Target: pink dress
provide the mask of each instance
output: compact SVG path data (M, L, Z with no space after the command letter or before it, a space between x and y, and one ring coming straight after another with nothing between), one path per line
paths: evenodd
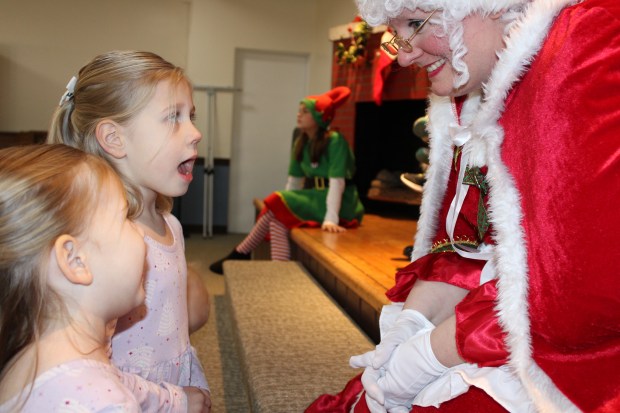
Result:
M24 413L57 412L73 413L92 412L121 412L125 413L152 412L175 412L187 410L186 399L180 388L173 386L160 387L139 377L122 373L114 366L88 359L80 359L64 363L43 373L35 380L30 395L19 411ZM18 396L0 405L0 413L13 412Z
M112 339L112 362L123 371L136 374L155 383L165 382L181 386L192 386L209 390L205 374L189 339L187 300L187 271L182 230L180 223L173 215L165 214L164 218L175 240L171 246L163 245L146 236L148 269L145 281L146 299L144 304L118 320L116 331Z

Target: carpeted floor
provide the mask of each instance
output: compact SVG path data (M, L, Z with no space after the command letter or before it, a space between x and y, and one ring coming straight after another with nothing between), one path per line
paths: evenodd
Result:
M211 298L211 309L209 319L206 325L192 335L191 340L203 364L211 389L213 413L246 413L250 411L247 393L242 380L242 375L234 347L234 341L228 315L224 301L225 285L223 277L210 272L208 268L209 264L228 253L243 239L243 235L230 234L222 235L215 235L211 238L203 238L201 234L192 234L185 239L187 262L199 271Z
M232 266L230 293L236 291L235 301L241 304L235 315L241 333L234 330L226 289L225 278L210 272L208 268L212 262L226 255L243 239L243 235L215 235L211 238L203 238L201 234L192 234L185 239L187 262L198 271L209 292L211 300L209 321L190 337L204 367L211 389L212 413L245 413L251 411L248 393L246 389L239 357L246 358L253 368L245 366L252 382L255 411L295 413L299 412L320 394L337 392L357 372L348 366L348 356L370 350L372 343L358 328L352 329L350 319L329 303L332 301L300 273L299 267L290 263L280 263L277 271L270 265L260 265L255 261L251 273L257 279L244 278L243 265ZM286 330L286 343L291 344L290 349L276 345L261 347L268 337L283 335ZM320 333L309 349L306 329L292 329L289 325L304 325ZM303 301L304 307L293 313L287 312L291 301ZM266 368L276 357L284 361L284 365L273 369ZM275 321L259 314L266 314L269 308L281 316ZM235 346L238 341L245 342L245 350L241 357ZM267 295L266 291L273 292L268 302L259 298ZM290 381L286 386L280 386L284 376ZM272 287L274 280L279 287L274 293ZM329 374L325 373L325 365L329 365ZM330 349L326 353L316 349ZM303 357L313 354L310 360ZM305 296L296 298L296 294Z
M249 392L253 413L301 413L321 394L338 392L359 371L348 366L351 354L361 354L372 349L372 342L327 294L298 262L254 261L232 261L225 264L227 304L232 304L230 311L233 315L236 343L240 346L239 357L242 361L242 370L250 387Z

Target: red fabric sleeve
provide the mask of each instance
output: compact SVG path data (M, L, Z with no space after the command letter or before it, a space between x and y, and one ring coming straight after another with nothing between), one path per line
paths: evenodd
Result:
M482 367L497 367L507 363L508 355L504 340L505 334L499 325L494 306L497 293L496 280L488 282L473 290L455 308L457 330L456 334L457 348L462 358L470 363L475 363Z
M441 404L438 408L432 407L427 407L413 406L409 413L500 413L504 413L508 411L497 403L483 391L475 387L471 387L468 392L456 398ZM353 413L369 413L370 411L367 406L365 398L360 400Z
M497 294L496 282L492 281L479 286L480 273L486 261L466 259L455 253L438 253L427 255L411 263L396 274L396 285L385 294L392 302L404 302L413 286L418 279L429 281L443 282L469 290L471 292L455 308L457 324L457 333L456 338L458 351L462 358L471 363L476 363L481 366L499 366L506 363L508 354L504 344L505 335L498 323L494 307Z
M507 411L483 391L475 387L470 387L469 391L462 395L454 399L441 404L439 408L414 406L410 413L431 413L435 412L448 413L504 413ZM321 396L312 403L305 411L305 413L350 413L350 409L357 400L363 389L360 379L362 375L358 375L351 380L340 393L333 395L326 394ZM353 413L370 413L364 398L363 396L355 407Z
M443 253L433 253L419 258L397 272L395 278L395 286L390 289L386 292L386 296L393 302L404 302L417 279L421 279L427 281L434 281L447 283L464 289L471 290L478 287L480 280L480 274L486 261L479 260L475 260L464 258L453 252L447 252Z
M507 411L493 399L482 390L472 386L467 392L460 396L441 404L438 408L432 407L423 407L415 406L411 409L411 413L506 413Z
M305 413L317 413L321 412L326 413L350 413L351 408L357 399L359 394L363 391L363 386L361 382L361 374L360 374L349 381L341 392L335 395L325 394L318 397L305 411Z

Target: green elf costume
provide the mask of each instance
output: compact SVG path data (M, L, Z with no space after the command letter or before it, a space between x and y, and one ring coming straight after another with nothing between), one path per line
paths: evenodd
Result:
M355 161L354 156L347 142L341 133L329 129L329 124L333 118L335 109L345 102L351 93L348 87L337 87L322 95L305 97L301 102L308 110L319 127L318 135L324 136L304 139L303 133L296 129L295 134L286 190L275 192L265 199L266 208L274 212L275 216L290 229L301 226L319 227L325 221L348 228L356 227L361 222L364 212L357 190L351 180L355 172ZM326 140L323 153L313 159L313 145L320 145L322 139Z
M348 98L351 92L348 87L337 87L321 95L308 96L300 101L300 112L309 113L317 126L316 133L311 136L301 127L295 130L288 178L285 190L273 192L264 201L265 206L249 235L229 254L211 265L210 270L218 274L223 274L223 262L227 260L239 260L250 259L252 251L268 236L271 241L271 259L276 260L290 260L289 229L303 226L312 227L321 227L327 231L337 227L336 233L348 228L355 228L360 224L364 213L364 208L360 201L357 189L351 180L355 171L355 158L348 144L340 132L328 129L336 111Z

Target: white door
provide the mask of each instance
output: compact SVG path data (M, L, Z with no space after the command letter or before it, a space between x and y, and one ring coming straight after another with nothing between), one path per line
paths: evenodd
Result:
M296 117L299 101L307 95L308 73L308 55L248 50L237 50L235 66L235 84L242 91L235 94L231 147L228 231L232 233L248 233L254 224L255 214L252 200L256 198L262 199L276 190L283 189L286 182L290 153L292 132L296 124Z

